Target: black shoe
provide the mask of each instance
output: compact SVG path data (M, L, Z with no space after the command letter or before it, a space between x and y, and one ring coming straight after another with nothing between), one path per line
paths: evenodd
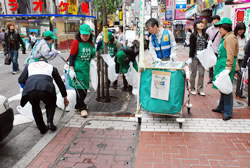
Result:
M41 135L42 134L45 134L48 130L48 129L47 125L44 130L40 130Z
M242 95L238 97L245 99L246 99L246 97Z
M207 83L208 84L212 84L212 81L214 80L210 79Z
M212 112L222 113L223 112L217 109L212 109Z
M47 123L48 129L50 129L52 131L56 131L57 129L57 127L52 123L54 122L49 122Z
M227 117L223 117L223 120L226 121L231 119L233 117L229 116L225 116Z

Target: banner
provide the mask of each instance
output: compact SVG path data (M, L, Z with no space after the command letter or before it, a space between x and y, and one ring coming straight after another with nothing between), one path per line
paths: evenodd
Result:
M68 14L70 14L77 15L78 11L77 2L77 0L68 0L69 5L68 10Z

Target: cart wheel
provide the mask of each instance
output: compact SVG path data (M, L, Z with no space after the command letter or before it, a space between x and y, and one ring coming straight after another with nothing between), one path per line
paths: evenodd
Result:
M138 124L141 125L141 118L138 118Z
M179 127L181 130L182 127L182 123L179 123Z
M187 106L188 114L190 114L190 109L192 108L188 107Z

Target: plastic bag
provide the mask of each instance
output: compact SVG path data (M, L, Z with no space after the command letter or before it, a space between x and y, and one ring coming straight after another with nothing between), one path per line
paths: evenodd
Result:
M228 74L224 73L223 72L223 71L215 77L216 79L213 83L219 90L221 92L225 94L229 94L232 93L233 89L233 86L230 78Z
M134 63L130 62L130 66L127 73L125 74L124 74L129 85L130 85L134 87L132 88L137 87L138 83L138 73L133 66L133 64Z
M76 100L76 94L75 90L66 90L67 92L67 99L69 100L69 104L66 108L65 110L68 111L73 110L75 108ZM63 110L64 108L64 99L61 94L62 93L57 93L57 99L56 103L57 107Z
M217 58L213 50L211 45L212 43L213 42L209 41L206 49L202 50L198 55L197 53L197 57L204 68L207 70L212 67L215 66L217 59Z
M90 63L90 77L92 86L95 91L97 90L98 84L98 79L97 68L96 61L92 59Z
M116 74L115 67L115 63L113 58L108 54L103 54L101 55L103 59L108 66L108 78L111 82L115 82L113 81L117 80L118 76L118 74Z

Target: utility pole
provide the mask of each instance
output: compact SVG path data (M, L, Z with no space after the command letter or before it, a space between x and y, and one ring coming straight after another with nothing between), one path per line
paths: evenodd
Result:
M125 8L126 4L126 0L123 0L123 46L127 45L126 44L126 39L125 34L126 28L125 30L126 22L126 18L125 20L126 12L125 14L126 10Z

